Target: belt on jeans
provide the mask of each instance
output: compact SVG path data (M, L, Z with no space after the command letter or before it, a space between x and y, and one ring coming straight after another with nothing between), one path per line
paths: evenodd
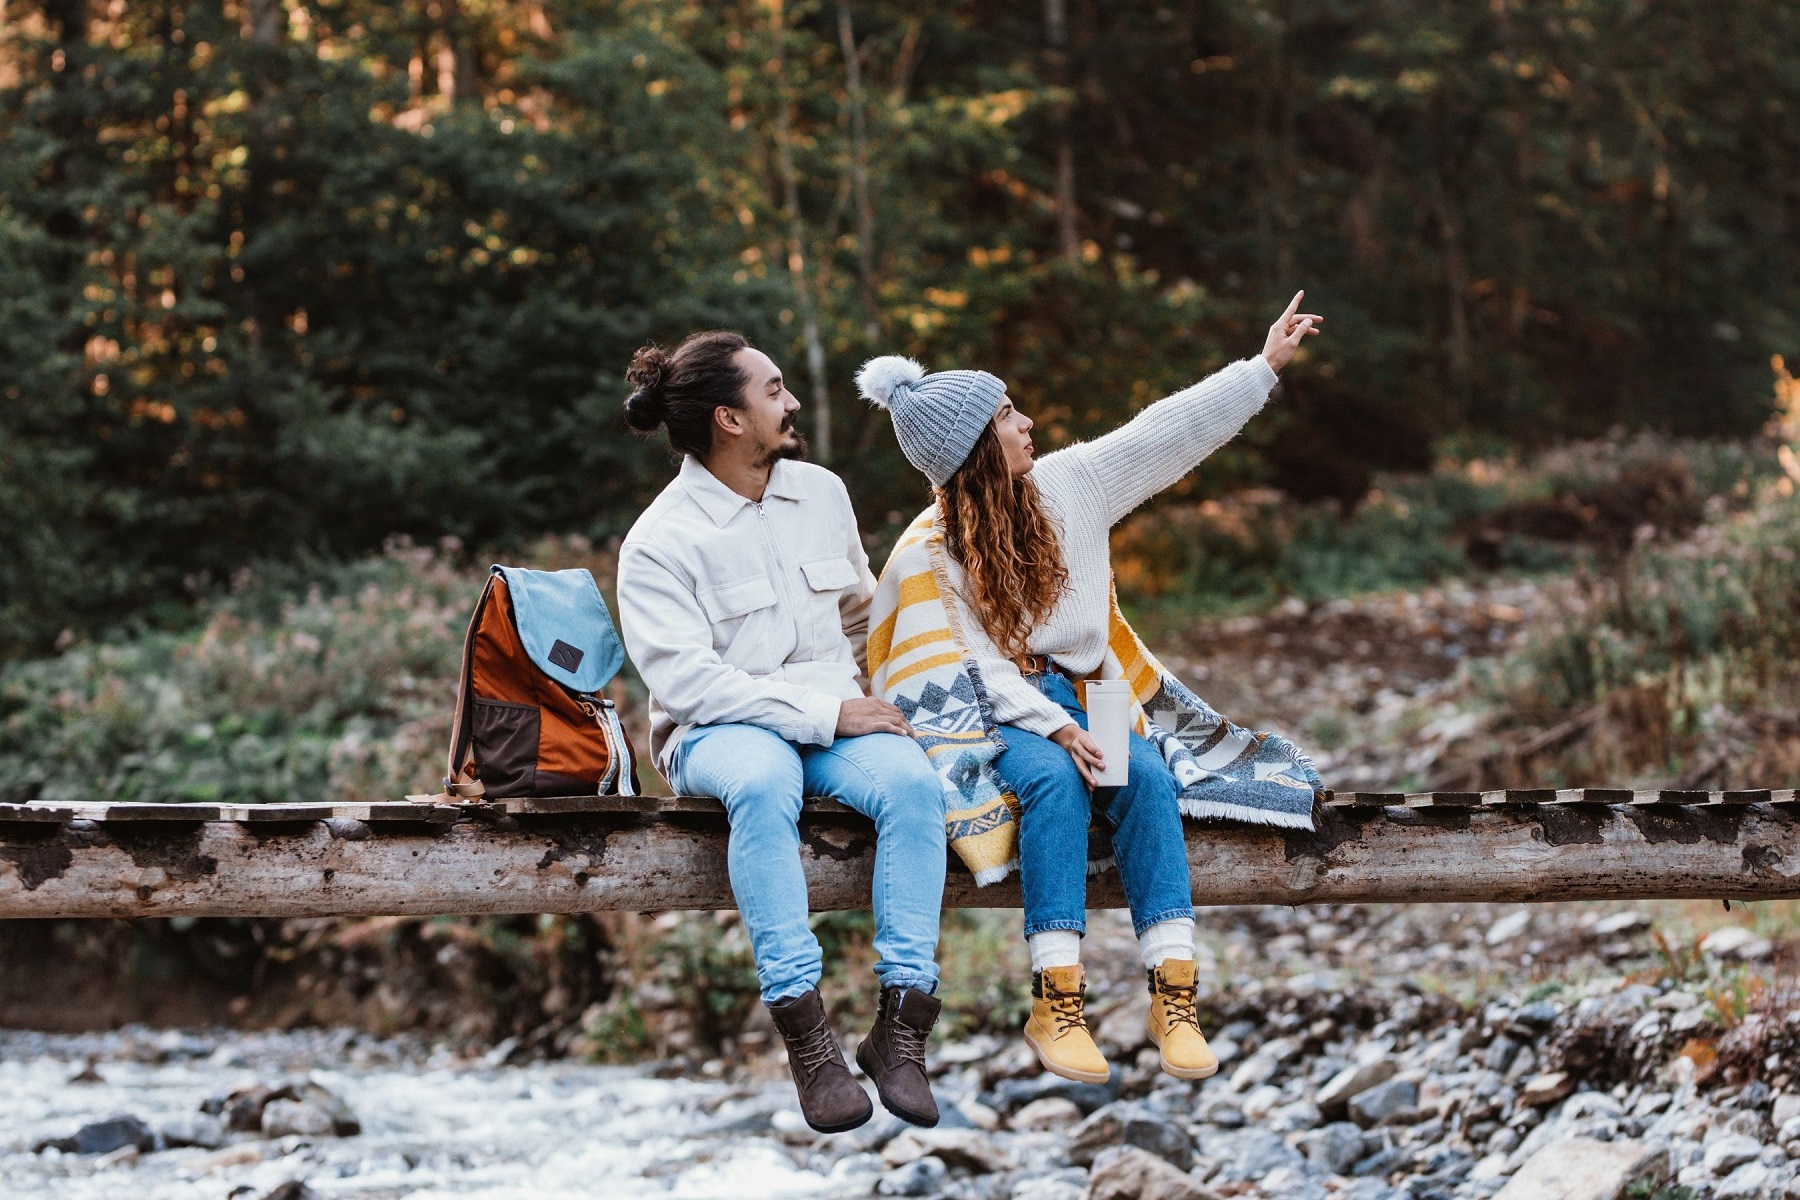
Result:
M1029 676L1040 676L1050 671L1054 671L1074 682L1078 682L1080 678L1047 655L1028 654L1022 657L1019 664L1022 674Z

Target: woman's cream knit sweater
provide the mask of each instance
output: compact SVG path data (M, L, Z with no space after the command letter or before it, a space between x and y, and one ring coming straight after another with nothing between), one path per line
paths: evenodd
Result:
M1051 614L1029 637L1030 652L1049 656L1078 676L1099 668L1105 653L1110 607L1110 529L1141 503L1172 485L1231 438L1263 406L1278 377L1261 355L1234 363L1189 388L1160 400L1111 434L1046 455L1031 472L1051 516L1062 531L1061 549L1069 572L1069 587ZM1073 720L1022 676L1016 664L1002 656L964 602L962 572L953 558L945 556L946 568L959 605L958 618L971 652L976 656L997 722L1048 737Z

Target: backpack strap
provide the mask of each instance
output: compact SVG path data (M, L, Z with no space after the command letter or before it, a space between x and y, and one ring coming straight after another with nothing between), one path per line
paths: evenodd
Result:
M481 802L485 795L485 785L472 774L472 716L469 703L472 693L473 650L476 634L492 593L495 577L491 572L466 631L459 672L459 679L442 793L430 795L406 795L407 802L445 804Z

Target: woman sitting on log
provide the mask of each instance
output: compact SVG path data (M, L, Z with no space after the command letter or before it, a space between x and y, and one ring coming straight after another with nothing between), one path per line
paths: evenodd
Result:
M935 488L936 500L903 534L876 589L868 648L873 693L902 709L946 787L948 840L981 885L1019 870L1032 970L1032 1011L1023 1034L1049 1072L1082 1082L1104 1082L1111 1071L1085 1025L1081 951L1088 873L1105 866L1107 841L1121 878L1153 994L1148 1027L1166 1071L1184 1080L1211 1076L1218 1064L1198 1026L1192 894L1181 815L1309 829L1319 776L1305 755L1283 739L1233 726L1162 668L1121 617L1112 588L1108 532L1131 510L1174 483L1230 438L1263 406L1281 368L1322 318L1297 312L1300 294L1269 330L1264 351L1158 402L1115 432L1035 460L1030 418L1015 407L998 377L958 369L930 374L909 358L872 359L857 375L861 394L890 413L901 449ZM1090 678L1125 679L1132 696L1128 783L1095 787L1105 763L1076 685ZM1089 852L1089 826L1099 817L1098 862Z

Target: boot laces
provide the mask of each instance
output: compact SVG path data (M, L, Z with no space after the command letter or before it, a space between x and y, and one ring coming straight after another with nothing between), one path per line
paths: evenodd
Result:
M1087 1029L1084 1011L1085 984L1074 991L1061 991L1047 979L1043 979L1042 986L1044 997L1057 1024L1055 1036L1059 1038L1074 1029Z
M897 1059L903 1062L914 1062L922 1068L925 1063L925 1054L928 1031L919 1029L895 1019L890 1020L888 1028L890 1044Z
M826 1065L839 1059L840 1051L827 1023L823 1022L796 1041L793 1050L805 1074L810 1078Z
M1191 1026L1198 1034L1199 1026L1197 1011L1197 986L1183 986L1170 984L1157 972L1152 972L1154 991L1164 1000L1164 1010L1171 1025L1184 1024Z

